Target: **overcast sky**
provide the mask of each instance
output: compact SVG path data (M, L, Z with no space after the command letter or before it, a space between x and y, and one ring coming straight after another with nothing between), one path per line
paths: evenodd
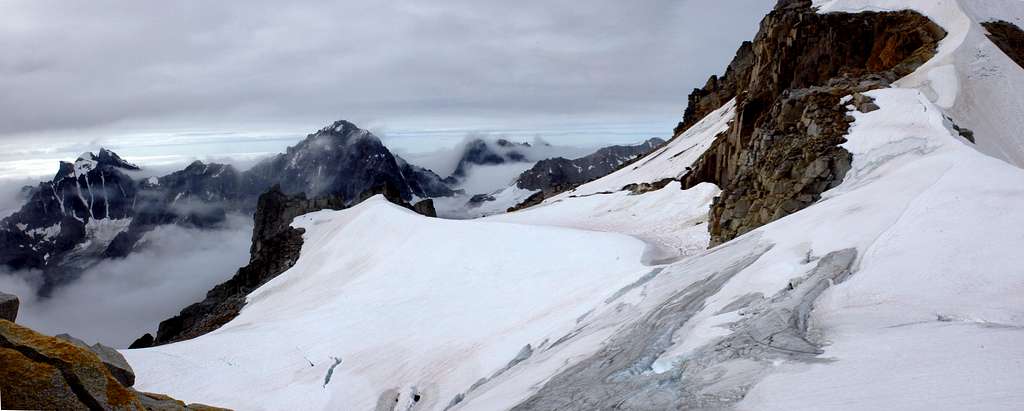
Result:
M776 0L543 0L497 1L466 0L296 1L95 1L0 0L0 139L6 143L26 141L75 144L76 148L135 140L160 140L159 135L232 137L244 139L254 137L283 144L337 119L348 119L382 134L423 141L472 131L501 132L584 138L588 135L666 136L681 115L688 91L724 69L741 41L753 37L760 19Z

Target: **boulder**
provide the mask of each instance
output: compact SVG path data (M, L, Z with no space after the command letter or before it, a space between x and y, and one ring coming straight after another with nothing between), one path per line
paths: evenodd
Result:
M202 404L186 404L183 402L162 394L143 392L138 392L138 397L148 411L212 411L227 410L227 409L210 406Z
M138 392L121 383L112 371L129 373L133 383L134 375L124 358L114 349L98 344L89 347L83 341L66 334L53 337L40 334L30 329L5 320L0 321L0 409L67 410L105 410L214 411L227 409L200 404L186 404L165 395Z
M135 381L135 376L134 372L123 356L117 350L99 343L90 346L82 340L68 334L59 334L54 337L69 342L81 348L91 351L98 356L101 361L118 382L127 387L133 386Z
M20 304L20 302L17 296L0 292L0 319L14 322L17 316Z
M141 410L145 408L133 391L119 383L111 374L96 354L73 343L59 338L47 336L5 320L0 320L0 376L0 390L3 396L1 405L7 409L59 409L63 410L96 409L119 410Z
M135 381L135 375L133 370L124 357L116 350L100 343L97 343L90 347L90 348L100 359L114 377L122 384L127 387L133 386Z

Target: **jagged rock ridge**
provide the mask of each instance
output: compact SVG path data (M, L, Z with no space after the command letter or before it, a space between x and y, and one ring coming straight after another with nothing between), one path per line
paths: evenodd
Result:
M640 144L634 145L619 145L602 148L592 154L572 160L560 157L539 161L530 169L522 173L516 180L516 184L520 189L535 190L541 190L548 196L552 194L568 190L585 183L607 175L632 161L649 153L665 143L663 139L653 138Z
M1004 21L991 21L981 23L987 32L988 38L994 43L1015 62L1020 66L1024 68L1024 30L1012 23Z

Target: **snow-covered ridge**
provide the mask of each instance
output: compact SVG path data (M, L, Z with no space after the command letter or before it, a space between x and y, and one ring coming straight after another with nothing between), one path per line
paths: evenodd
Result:
M240 316L220 329L197 339L149 349L124 352L140 377L137 388L167 387L187 397L241 409L372 409L385 390L401 391L403 400L418 392L423 409L443 409L454 397L483 377L503 367L528 344L535 349L554 341L554 333L572 326L593 305L651 270L640 263L645 244L625 236L567 229L478 221L456 221L424 218L376 197L348 210L316 212L296 219L293 226L306 228L301 256L296 265L253 293ZM260 386L260 395L245 394L252 386Z
M911 9L927 16L945 29L949 34L941 42L937 55L912 74L898 82L898 86L919 89L961 126L969 129L979 136L976 146L979 151L1024 168L1024 140L1019 132L1024 129L1024 102L1018 97L1024 93L1024 70L987 39L981 22L997 20L1016 22L1019 26L1024 20L1024 2L1012 0L814 0L821 13L834 12L884 11Z
M736 100L734 99L710 114L683 133L646 157L605 177L583 185L573 190L566 192L547 200L548 202L575 196L591 195L596 193L621 191L626 185L638 183L652 183L667 179L677 179L686 174L688 169L710 146L717 136L728 129L729 124L735 117Z
M866 92L880 108L866 113L850 111L854 121L844 146L854 161L843 182L812 205L709 251L700 227L715 189L704 184L684 191L676 184L637 196L621 191L625 185L679 177L735 116L730 102L665 147L630 167L522 212L473 222L424 219L375 199L346 211L313 213L295 220L308 233L297 265L252 294L242 315L218 331L187 342L126 353L140 375L140 388L169 392L181 398L243 408L381 409L668 409L735 406L740 409L1018 409L1023 402L1024 316L1024 257L1019 253L1024 223L1024 170L983 154L957 136L946 116L962 125L985 114L963 101L986 87L966 88L964 66L941 63L961 49L955 24L962 2L822 1L823 11L860 10L873 6L917 7L951 31L934 60L892 88ZM681 260L652 261L642 242L600 231L624 233L675 247ZM995 155L981 141L1012 144L1019 136L974 126L983 153ZM1008 99L1013 87L988 95L995 100ZM1012 104L1003 114L1021 115Z

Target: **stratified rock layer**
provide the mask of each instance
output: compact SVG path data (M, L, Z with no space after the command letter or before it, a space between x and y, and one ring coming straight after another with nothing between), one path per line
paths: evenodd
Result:
M839 184L849 167L851 155L837 145L844 142L848 127L841 99L848 95L884 86L909 73L932 56L945 32L925 17L911 11L818 14L806 0L781 1L763 21L759 32L752 43L743 45L724 76L711 78L706 86L692 94L679 132L731 98L738 99L737 118L726 132L717 139L683 179L683 188L689 188L703 182L712 182L723 189L722 195L713 205L709 227L714 246L806 207L820 199L821 193Z

